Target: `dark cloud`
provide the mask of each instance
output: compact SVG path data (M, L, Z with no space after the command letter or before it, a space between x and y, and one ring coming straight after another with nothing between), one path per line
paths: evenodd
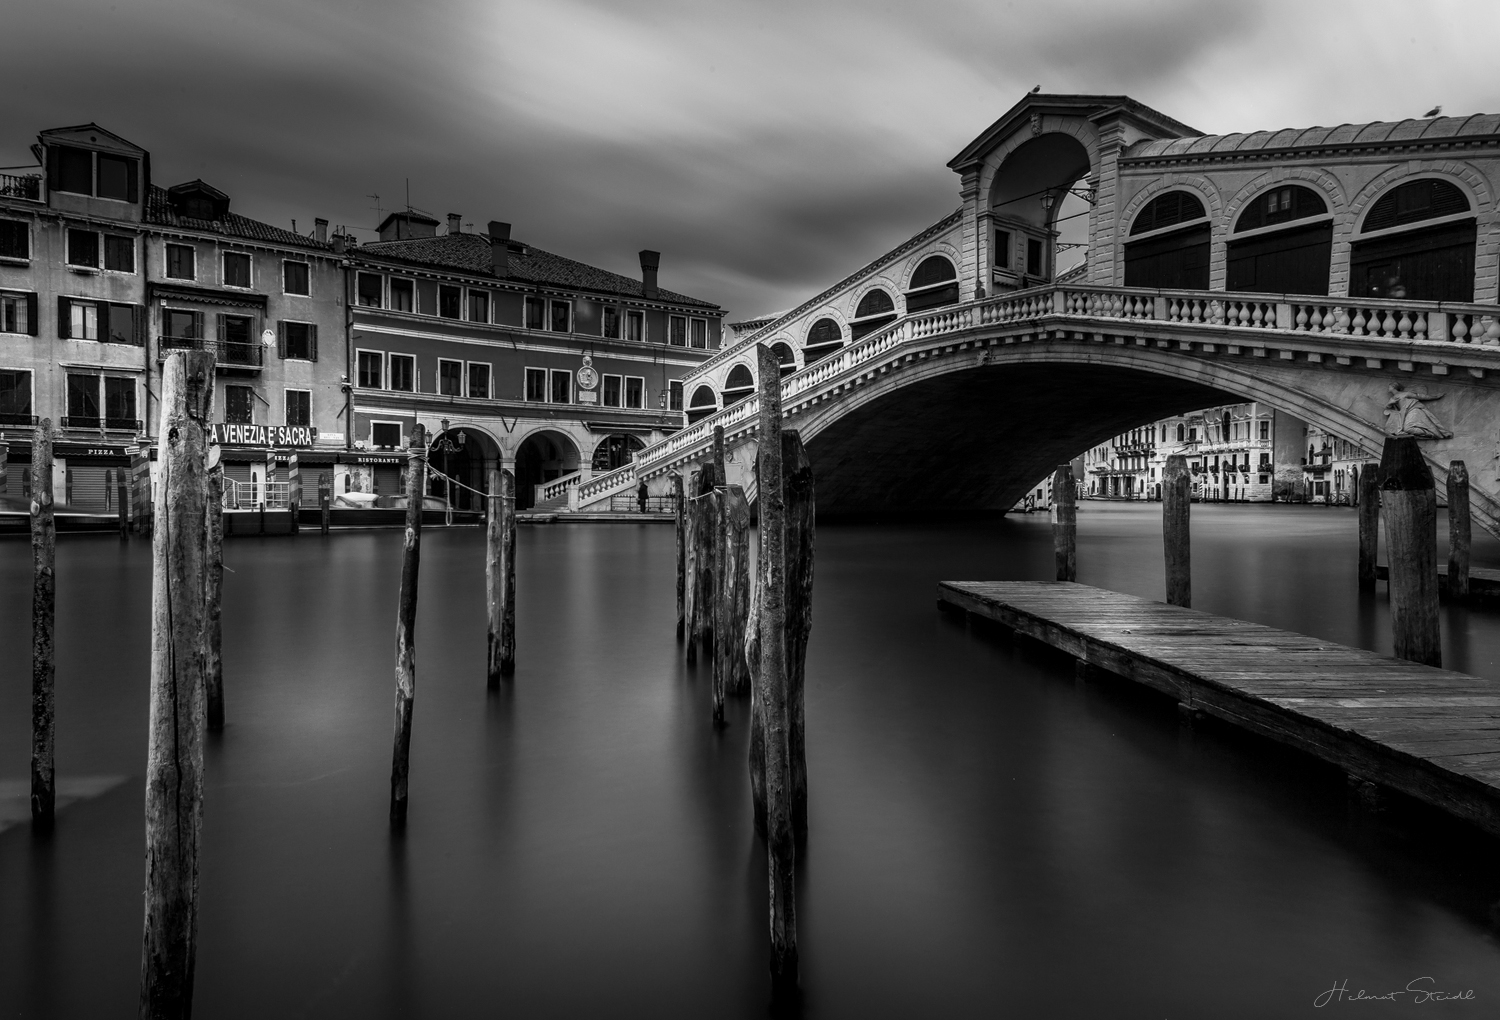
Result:
M1035 84L1048 91L1125 93L1209 131L1411 116L1441 101L1450 112L1473 111L1489 99L1483 74L1497 19L1492 3L1428 4L1418 25L1400 0L1308 4L1285 0L1054 0L1046 5L976 1L879 6L853 0L820 3L647 0L430 0L145 0L118 6L55 0L7 11L6 58L0 72L0 163L22 163L38 129L94 120L150 149L159 184L204 177L230 193L239 212L305 230L320 215L371 235L378 211L403 205L409 178L412 203L437 215L456 211L480 230L489 218L507 220L531 243L631 275L639 248L662 250L664 285L723 303L736 318L797 303L956 207L957 183L945 161Z

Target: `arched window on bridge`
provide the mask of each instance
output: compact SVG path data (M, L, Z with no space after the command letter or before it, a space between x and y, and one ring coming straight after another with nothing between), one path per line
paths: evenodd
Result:
M709 386L703 385L694 390L686 412L688 423L691 424L711 415L718 409L714 392Z
M816 321L812 326L803 345L804 363L810 365L836 352L844 343L842 331L838 323L830 318L823 318Z
M778 357L780 368L780 377L785 377L797 371L797 365L795 353L789 344L778 342L771 345L773 351Z
M1186 436L1186 431L1184 423L1179 423L1176 428L1176 439L1179 444L1185 442Z
M629 463L634 453L644 448L644 442L636 436L625 434L613 434L605 437L597 444L593 453L591 466L594 471L609 471L624 466Z
M1125 246L1125 286L1136 287L1207 290L1209 285L1210 226L1202 200L1196 194L1185 191L1169 191L1153 199L1137 214L1130 227L1130 239Z
M737 364L729 372L721 392L724 406L727 407L751 395L755 390L755 380L749 368L742 364Z
M1238 217L1227 251L1227 290L1248 292L1326 295L1328 291L1333 225L1325 200L1315 189L1299 185L1281 184L1255 197Z
M951 261L940 255L932 255L922 261L913 274L905 296L907 313L911 313L954 303L960 299L956 271Z
M1424 178L1400 184L1380 197L1365 216L1351 250L1349 294L1356 297L1377 297L1470 302L1474 299L1474 264L1477 230L1471 204L1462 190L1446 180Z
M851 339L856 341L896 319L894 301L887 292L878 288L870 291L862 297L856 309L854 319L851 324Z

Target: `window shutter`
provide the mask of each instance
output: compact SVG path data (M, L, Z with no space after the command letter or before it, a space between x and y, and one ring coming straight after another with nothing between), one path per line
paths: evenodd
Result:
M28 333L33 336L39 336L38 305L38 296L34 293L28 293L26 298Z
M318 359L317 328L317 324L310 324L308 328L309 359L315 363Z
M226 317L224 313L216 313L216 338L223 352L227 355L227 346Z
M142 306L132 305L132 332L135 345L145 347L145 340L146 310Z
M194 338L201 341L205 338L204 329L204 317L201 311L193 311L194 333Z
M66 297L58 297L58 322L57 335L59 339L67 339L71 337L70 326L70 320L71 300Z
M286 333L286 323L283 321L277 321L277 351L278 357L284 360L287 356Z

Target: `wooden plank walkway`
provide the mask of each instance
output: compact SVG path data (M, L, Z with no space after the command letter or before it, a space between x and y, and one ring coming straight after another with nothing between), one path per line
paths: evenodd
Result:
M1058 582L940 582L938 608L968 611L1059 649L1081 661L1165 693L1185 706L1315 755L1359 779L1395 789L1472 822L1500 837L1500 682L1416 664L1290 632L1074 583Z
M1500 597L1500 570L1480 567L1470 567L1470 596L1489 598ZM1443 562L1438 565L1439 589L1446 594L1447 588L1447 563ZM1381 564L1376 567L1378 581L1389 581L1389 565Z

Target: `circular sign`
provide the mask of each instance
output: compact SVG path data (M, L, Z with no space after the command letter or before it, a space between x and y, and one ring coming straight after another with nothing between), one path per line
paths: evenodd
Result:
M584 356L583 365L576 373L578 384L581 389L592 390L597 386L599 378L597 371L592 366L592 357Z
M276 334L272 329L268 328L263 331L261 336L262 342L264 346L269 347L275 346L276 342Z

